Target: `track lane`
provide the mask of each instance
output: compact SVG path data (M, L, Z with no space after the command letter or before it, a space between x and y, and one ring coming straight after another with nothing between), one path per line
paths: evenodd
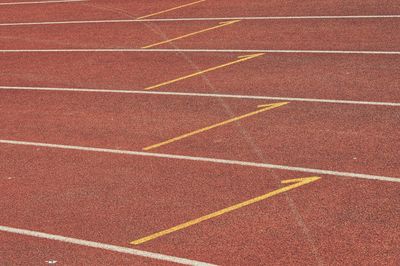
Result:
M122 47L136 48L154 44L162 41L205 29L219 24L219 22L212 22L181 24L177 23L166 25L159 29L158 26L147 23L124 23L114 24L58 25L30 26L16 27L0 26L0 49L33 49L38 48L42 49L83 48L106 48L115 47L124 48Z
M258 152L262 153L268 163L380 175L397 176L398 162L398 108L381 106L359 106L297 102L227 125L172 143L154 150L158 152L260 162ZM195 101L191 98L183 97L148 95L110 95L105 98L103 94L60 92L2 91L1 105L4 118L1 122L1 139L9 139L118 149L137 150L219 122L257 110L257 106L266 102L250 100L230 99L202 98Z
M171 91L213 93L309 98L367 101L400 102L400 97L397 93L396 77L400 75L400 57L387 55L314 55L268 54L246 62L208 73L202 77L194 77L157 89L161 91ZM0 86L37 86L42 87L107 89L116 90L138 90L198 71L223 64L235 60L238 54L194 53L177 54L173 53L147 53L55 53L33 54L1 54L3 70L0 74Z
M13 179L1 179L1 184L5 189L1 196L4 210L1 214L3 223L13 226L120 245L128 245L126 241L136 235L140 236L225 206L262 194L279 186L277 181L305 174L282 171L270 171L238 166L211 166L207 163L199 163L169 160L106 154L101 155L89 152L65 151L43 148L2 145L0 155L5 163L1 165L2 177L9 176ZM142 249L149 250L223 264L268 261L279 263L293 263L303 261L314 262L318 259L330 263L353 261L364 263L367 257L357 255L363 251L368 252L377 262L388 263L395 261L398 236L395 232L398 225L397 214L397 184L345 179L333 177L323 177L320 182L270 199L262 203L247 207L214 220L142 245ZM303 219L310 233L306 238L297 219ZM317 256L313 256L310 244L311 239L319 251ZM371 238L383 245L369 245ZM294 201L288 205L286 196ZM343 255L339 257L334 256L335 252ZM150 197L155 192L158 197ZM354 239L354 234L362 236Z
M291 20L257 21L241 20L233 25L202 33L156 47L164 48L227 49L313 50L374 50L397 51L400 45L400 19L395 18L389 19L337 20ZM37 25L31 26L0 26L0 32L3 37L0 43L0 49L46 49L81 48L137 48L198 31L219 25L219 24L228 21L200 21L150 22L142 23L136 22L100 24ZM12 39L16 35L20 39ZM23 41L32 39L34 42ZM141 38L137 38L140 34Z

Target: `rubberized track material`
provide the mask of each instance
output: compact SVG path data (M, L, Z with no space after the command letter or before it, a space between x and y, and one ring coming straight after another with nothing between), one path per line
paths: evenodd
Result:
M398 265L400 261L400 193L400 92L400 9L397 1L358 0L338 1L222 1L200 0L126 1L122 0L22 1L0 0L0 265L40 265L45 264L80 265L306 265L366 264Z

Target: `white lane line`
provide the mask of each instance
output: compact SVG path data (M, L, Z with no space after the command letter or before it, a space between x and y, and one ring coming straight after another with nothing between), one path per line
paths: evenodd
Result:
M201 93L172 92L168 91L154 91L132 90L120 90L98 89L74 88L61 88L39 87L26 87L4 86L0 86L0 91L9 90L43 91L66 92L79 92L102 93L130 94L158 95L173 96L200 97L226 98L241 99L264 100L289 101L308 102L325 103L340 104L363 105L383 106L396 107L400 107L400 103L392 102L361 101L345 100L328 99L306 98L277 97L266 96L248 95L221 94Z
M27 146L51 148L69 150L73 150L93 152L106 153L129 155L149 157L170 159L185 160L203 162L232 165L236 165L254 167L272 169L301 172L322 175L328 175L373 180L392 182L396 182L400 183L400 178L383 176L365 174L346 172L327 170L281 165L233 160L221 159L205 157L200 157L179 155L156 153L137 151L121 150L113 149L66 145L35 142L8 140L0 140L0 144L18 145Z
M31 22L22 22L4 23L0 23L0 26L20 26L43 25L51 25L74 24L99 24L116 23L157 22L170 22L193 21L219 21L242 20L307 20L311 19L316 20L320 19L323 20L346 19L387 19L400 18L400 15L362 15L358 16L356 15L354 16L283 16L261 17L226 17L204 18L172 18L150 19L124 19L102 20L85 20L63 21L53 21Z
M5 226L0 225L0 231L4 232L45 239L73 244L83 246L111 251L121 253L127 254L158 260L171 262L186 265L210 266L215 264L211 264L193 260L177 257L156 253L149 252L135 249L118 246L96 242L73 238L57 235L34 231L23 229L16 228Z
M277 53L300 54L353 54L376 55L400 55L400 51L372 51L330 50L279 50L257 49L142 49L120 48L94 48L92 49L21 49L0 50L0 53L77 53L75 52L82 53L112 53L119 52L117 53L130 52L154 52L189 53Z
M49 0L47 1L34 1L20 2L16 2L0 3L0 6L20 5L24 5L39 4L45 4L58 3L62 3L79 2L85 2L90 0Z

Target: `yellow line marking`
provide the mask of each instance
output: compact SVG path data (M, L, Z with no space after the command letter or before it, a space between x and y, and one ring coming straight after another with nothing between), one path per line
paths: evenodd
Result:
M192 36L202 33L210 31L216 29L221 28L226 26L231 25L240 21L241 20L232 20L234 21L220 22L219 25L208 28L194 32L184 35L171 39L170 39L156 43L142 47L140 48L145 49L150 48L174 41L186 38Z
M178 78L168 81L155 85L145 88L143 89L146 90L151 90L157 88L180 81L197 76L206 73L213 71L232 65L242 62L264 55L264 53L259 53L255 54L242 56L238 56L239 60L238 60L214 67L204 70L197 72Z
M161 14L175 10L183 8L189 6L194 5L205 1L207 0L199 0L201 1L197 1L190 3L179 6L165 10L154 13L137 18L138 19L142 19L150 17Z
M261 105L258 106L259 110L255 111L239 116L230 119L204 128L200 129L194 131L165 141L160 143L156 144L143 148L144 151L146 151L157 148L164 145L172 143L197 134L228 124L254 115L288 104L288 102L282 102L278 103Z
M146 242L186 228L207 220L214 218L233 211L247 206L277 195L294 189L321 179L320 177L307 177L303 178L300 178L281 181L281 183L286 184L292 184L273 191L263 195L246 201L232 206L210 214L201 217L182 224L178 225L166 230L161 231L151 235L132 241L131 244L138 245Z

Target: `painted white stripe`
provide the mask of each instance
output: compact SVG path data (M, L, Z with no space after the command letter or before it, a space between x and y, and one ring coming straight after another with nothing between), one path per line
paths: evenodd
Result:
M0 3L0 6L20 5L24 5L39 4L45 4L58 3L62 3L79 2L85 2L90 0L49 0L47 1L38 1L20 2L16 2Z
M45 239L67 243L83 246L111 251L121 253L133 255L147 258L176 263L186 265L210 266L215 264L211 264L193 260L171 256L162 254L143 251L135 249L118 246L96 242L73 238L57 235L34 231L23 229L16 228L5 226L0 225L0 231L4 232Z
M0 50L0 53L74 53L78 52L81 53L88 53L92 52L97 53L104 53L127 52L158 52L185 53L183 52L192 53L272 53L315 54L353 54L376 55L400 55L400 51L357 51L335 50L279 50L257 49L141 49L119 48L102 48L98 49L94 48L92 49L30 49L8 50Z
M70 92L79 92L102 93L130 94L158 95L173 96L200 97L228 98L241 99L265 100L284 101L312 102L321 103L343 104L362 105L385 106L396 107L400 107L400 103L392 102L361 101L346 100L326 99L304 98L280 97L249 95L220 94L202 93L173 92L167 91L155 91L133 90L120 90L98 89L74 88L61 88L39 87L24 87L4 86L0 86L0 90L17 90L40 91Z
M255 17L226 17L204 18L166 18L154 19L156 18L148 19L125 19L103 20L85 20L63 21L54 21L32 22L24 22L4 23L0 23L0 26L17 26L40 25L49 25L72 24L95 24L120 23L153 22L165 22L200 21L219 21L242 20L307 20L311 19L316 20L320 19L323 20L346 19L354 20L355 19L394 19L400 18L400 15L355 15L353 16L287 16Z
M171 159L195 161L221 164L236 165L254 167L272 169L301 172L323 175L328 175L363 179L383 181L400 183L400 178L383 176L365 174L346 172L327 170L281 165L233 160L221 159L205 157L199 157L179 155L156 153L138 151L120 150L113 149L66 145L35 142L8 140L0 140L0 144L20 145L27 146L51 148L60 149L85 151L92 152L107 153L129 155L149 157Z

